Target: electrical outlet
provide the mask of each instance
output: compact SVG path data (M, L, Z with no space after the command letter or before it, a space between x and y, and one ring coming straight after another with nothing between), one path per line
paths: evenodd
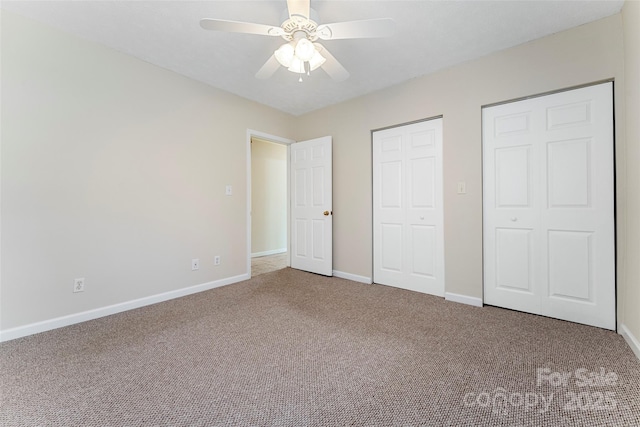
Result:
M221 260L220 256L215 256L214 259L214 265L220 265L221 261Z
M75 293L84 291L85 282L85 278L77 278L74 280L74 284L73 291Z
M232 190L232 186L230 185L226 185L225 189L225 193L227 196L231 196L233 194Z
M192 271L198 270L199 268L199 259L192 259L191 266Z

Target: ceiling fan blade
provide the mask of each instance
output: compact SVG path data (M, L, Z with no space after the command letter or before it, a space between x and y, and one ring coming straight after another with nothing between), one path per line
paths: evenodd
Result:
M284 34L284 30L280 27L261 24L233 21L205 18L200 21L200 24L203 29L208 30L228 32L264 35L273 36L280 36Z
M361 38L370 38L387 37L394 34L396 25L394 20L390 18L342 22L329 24L319 25L316 31L317 36L321 39L326 40Z
M255 77L259 79L267 79L271 77L277 70L280 66L280 64L276 58L274 53L267 61L256 74Z
M309 19L310 13L310 0L287 0L287 4L290 18L297 22L305 21Z
M319 52L326 60L321 67L334 81L343 81L347 79L350 75L348 71L341 65L325 47L318 43L314 43L314 44Z

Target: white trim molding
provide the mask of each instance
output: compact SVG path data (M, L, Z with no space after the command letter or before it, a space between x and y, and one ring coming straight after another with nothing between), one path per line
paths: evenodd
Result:
M266 256L278 254L287 252L287 247L283 248L272 250L254 253L251 254L251 258L261 257Z
M361 283L368 284L372 284L373 282L371 278L369 277L356 275L354 274L333 270L332 274L336 277L345 279Z
M477 307L483 307L483 302L481 298L467 296L453 293L445 292L445 300L448 301L460 303L469 305Z
M4 342L23 337L99 318L177 298L197 293L250 279L248 274L241 275L209 282L138 299L78 313L47 320L5 330L0 332L0 342Z
M620 335L622 335L625 340L631 348L635 355L640 361L640 342L637 337L634 336L631 332L624 324L620 324L619 331Z

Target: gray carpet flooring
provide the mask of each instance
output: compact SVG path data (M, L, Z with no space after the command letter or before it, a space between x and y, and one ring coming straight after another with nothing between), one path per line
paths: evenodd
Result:
M230 286L0 344L0 425L7 426L514 426L640 426L640 362L616 332L490 307L478 308L447 302L443 299L378 285L366 285L335 278L327 278L286 268Z

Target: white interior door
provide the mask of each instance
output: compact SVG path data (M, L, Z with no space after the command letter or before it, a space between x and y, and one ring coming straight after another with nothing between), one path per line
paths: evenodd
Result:
M613 103L612 83L607 83L483 109L484 191L484 303L615 330L615 240L614 217Z
M440 118L399 127L373 132L373 196L374 252L374 282L444 297L444 251L442 177L442 119Z
M300 142L291 145L291 229L291 267L332 277L332 138L328 136L312 140Z

